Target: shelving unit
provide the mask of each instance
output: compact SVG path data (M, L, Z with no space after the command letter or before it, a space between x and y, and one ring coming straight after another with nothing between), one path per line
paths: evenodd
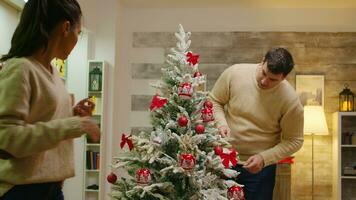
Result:
M105 125L106 105L106 95L107 81L105 77L107 73L107 70L104 61L90 60L88 63L88 79L87 96L91 97L92 101L96 104L96 106L92 114L92 119L97 122L98 126L100 127L101 133L100 141L96 143L92 142L89 137L86 137L84 143L84 170L83 174L84 180L83 196L83 200L98 200L103 199L104 193L105 175L102 170L105 166L102 164L105 163L105 159L104 150L105 144ZM95 72L94 74L91 72Z
M333 184L333 199L338 200L350 200L355 198L356 194L356 190L354 189L356 185L356 112L337 112L333 114Z

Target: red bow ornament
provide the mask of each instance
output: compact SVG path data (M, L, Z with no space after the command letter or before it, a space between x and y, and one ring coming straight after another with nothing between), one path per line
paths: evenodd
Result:
M131 138L131 135L126 136L125 133L123 133L121 138L121 142L120 144L121 150L125 145L127 142L130 151L132 150L134 146L133 147L133 142Z
M232 167L235 167L238 161L236 157L237 157L237 153L236 150L232 149L234 150L232 150L228 153L221 153L220 156L222 160L222 164L226 167L224 168L230 168L230 162L232 165Z
M160 95L154 95L152 99L150 107L150 111L154 110L155 108L159 108L158 109L162 107L167 103L167 99L164 98L159 96Z
M187 62L192 66L196 65L199 61L199 55L197 54L193 54L192 52L188 52L186 55L187 59Z

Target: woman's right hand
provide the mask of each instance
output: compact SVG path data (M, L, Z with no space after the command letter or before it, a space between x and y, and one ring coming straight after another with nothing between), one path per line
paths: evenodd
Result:
M100 130L98 126L95 121L90 118L92 117L84 116L86 117L81 117L81 130L82 130L88 134L93 142L98 142L100 139Z

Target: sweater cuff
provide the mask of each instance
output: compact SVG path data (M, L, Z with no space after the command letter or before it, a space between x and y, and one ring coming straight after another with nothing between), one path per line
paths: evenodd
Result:
M218 128L222 126L226 126L229 127L226 121L227 120L216 120L216 127Z
M265 151L261 152L258 154L261 155L264 161L264 167L271 165L275 163L276 163L274 159L273 158L273 157L269 152Z
M81 121L80 117L74 116L76 117L71 117L66 119L67 121L67 127L69 131L69 134L66 136L69 138L75 138L79 137L85 133L81 128Z

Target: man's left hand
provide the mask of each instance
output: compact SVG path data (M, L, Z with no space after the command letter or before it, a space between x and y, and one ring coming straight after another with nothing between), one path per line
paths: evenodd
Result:
M255 174L259 172L263 169L264 165L264 160L262 156L258 154L257 154L248 158L248 159L243 166L243 168L244 168L251 173Z

